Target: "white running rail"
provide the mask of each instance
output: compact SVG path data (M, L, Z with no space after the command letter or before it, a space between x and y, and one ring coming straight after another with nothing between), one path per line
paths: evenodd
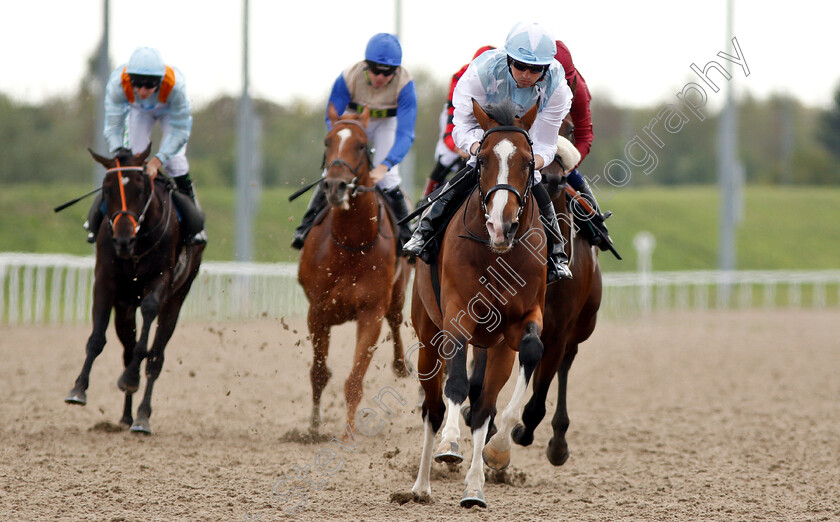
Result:
M840 307L840 270L816 271L737 271L733 272L703 271L632 273L612 273L604 275L604 293L600 317L633 317L657 310L699 310L733 308L813 308ZM59 255L0 253L0 325L39 324L82 324L90 322L94 258ZM204 262L183 307L181 318L187 320L213 321L306 316L307 301L297 281L297 265L214 262Z

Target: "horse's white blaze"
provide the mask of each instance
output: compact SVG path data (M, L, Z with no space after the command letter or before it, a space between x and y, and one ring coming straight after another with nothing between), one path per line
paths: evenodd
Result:
M504 242L504 238L502 214L509 195L508 190L498 190L493 195L490 205L488 222L493 225L492 231L495 236L490 238L492 242L499 244ZM503 139L493 147L493 151L496 155L499 161L499 170L497 180L497 184L508 184L510 177L509 160L516 150L512 142L507 139Z
M352 135L352 130L345 128L337 132L337 136L341 139L340 140L338 148L338 153L340 154L344 145L348 138Z

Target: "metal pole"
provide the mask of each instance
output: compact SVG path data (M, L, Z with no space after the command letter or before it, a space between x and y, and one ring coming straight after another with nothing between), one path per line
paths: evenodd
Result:
M250 193L252 168L251 157L252 152L251 125L251 100L249 96L249 71L248 60L249 54L248 39L249 0L243 0L243 42L242 65L243 88L238 106L237 123L236 197L235 227L236 233L236 240L234 256L237 261L251 261L253 257L253 216Z
M95 122L92 139L94 150L100 154L107 154L108 152L104 137L104 122L105 118L104 105L105 91L110 74L109 47L109 0L103 0L103 32L96 60L96 69L95 73L97 86L93 93L96 104ZM104 174L104 167L96 163L93 170L92 181L94 187L101 185Z
M416 200L414 196L415 192L415 154L413 146L408 152L399 167L401 180L401 185L402 189L407 198L412 201ZM395 32L402 45L402 0L395 0ZM403 63L405 61L403 56Z
M718 161L719 187L721 198L719 219L720 223L719 269L724 272L724 278L728 280L736 266L736 228L741 207L741 172L737 157L738 140L737 131L737 113L731 80L726 84L726 104L721 114L718 137ZM733 36L733 0L727 0L727 42L726 49L729 50ZM718 304L725 307L728 303L731 288L727 281L722 281L720 287L722 293L718 297ZM728 60L726 66L728 74L732 73L731 63Z

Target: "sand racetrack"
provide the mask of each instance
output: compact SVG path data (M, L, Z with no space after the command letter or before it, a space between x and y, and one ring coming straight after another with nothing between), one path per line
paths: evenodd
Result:
M753 311L658 314L646 320L602 323L581 350L571 372L569 390L569 462L555 469L544 456L556 394L549 393L548 413L529 448L514 446L511 466L505 476L489 478L485 490L489 508L459 508L466 463L454 471L433 463L433 504L390 503L391 493L410 491L419 461L423 425L416 410L417 383L409 378L396 380L390 369L391 345L381 344L367 377L363 406L384 387L391 386L408 402L402 407L392 399L393 415L377 435L356 435L356 453L323 441L309 445L296 441L293 433L306 431L312 398L308 376L311 350L301 321L289 321L288 331L277 321L180 325L168 348L165 367L156 387L151 437L112 431L122 412L122 395L114 385L121 371L121 352L111 326L105 351L94 364L86 408L62 403L81 367L88 327L0 327L0 518L12 520L279 520L292 518L311 520L840 520L840 322L837 310ZM353 327L335 329L329 362L334 374L324 394L325 433L340 435L344 429L343 385L351 359ZM471 439L462 421L463 453L471 456ZM341 460L323 461L327 448L335 448ZM316 469L319 463L325 469L342 468L329 477ZM509 396L512 378L499 401L500 410ZM415 338L407 327L403 330L410 345ZM294 475L309 466L309 474Z

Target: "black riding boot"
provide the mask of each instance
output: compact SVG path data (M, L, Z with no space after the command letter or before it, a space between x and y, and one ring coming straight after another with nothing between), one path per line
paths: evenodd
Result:
M549 248L549 253L547 261L547 284L563 279L572 279L572 274L568 266L568 257L565 252L564 241L550 196L542 183L536 183L533 188L533 193L540 210Z
M188 173L182 176L172 177L179 191L190 197L191 201L195 204L196 208L200 211L200 206L196 198L193 184ZM206 244L207 240L206 230L202 228L203 229L188 239L188 244Z
M601 250L608 250L612 242L607 229L603 222L613 214L609 212L602 214L594 195L584 177L575 171L568 176L569 184L581 195L582 195L595 212L593 215L589 215L585 209L581 206L573 204L574 213L577 220L585 222L591 229L591 244L598 245Z
M463 169L439 190L447 191L424 211L411 239L405 245L403 249L405 253L418 257L428 264L432 263L437 256L438 246L434 240L434 236L451 217L475 186L474 180L466 180L456 185L454 184L466 176L474 177L474 168L468 166Z
M405 196L402 192L399 186L389 189L381 191L389 205L393 211L398 222L408 215L409 211ZM403 245L412 237L412 231L409 223L400 225L398 241L398 252L402 254Z
M87 242L92 244L96 242L96 238L100 227L104 217L101 208L103 197L100 191L96 196L90 207L88 215L88 219L83 226L88 231Z
M301 249L308 234L317 216L327 203L326 197L321 184L318 184L315 189L307 208L302 218L301 223L296 229L294 233L293 241L291 246L296 249Z

